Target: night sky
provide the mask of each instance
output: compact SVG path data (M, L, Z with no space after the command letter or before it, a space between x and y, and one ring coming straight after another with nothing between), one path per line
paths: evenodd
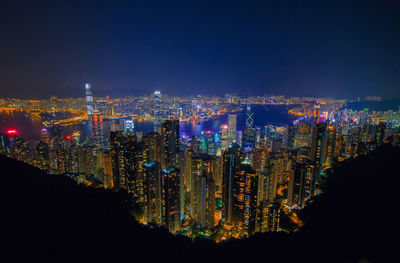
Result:
M83 82L92 82L94 96L146 95L157 89L171 95L190 95L195 94L222 95L229 92L244 95L282 94L290 96L323 96L344 97L378 95L388 97L400 97L400 1L215 1L53 1L9 1L0 5L0 96L45 98L53 95L61 97L83 97Z

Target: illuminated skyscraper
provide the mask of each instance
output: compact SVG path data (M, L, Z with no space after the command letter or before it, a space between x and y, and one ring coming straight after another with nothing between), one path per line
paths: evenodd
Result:
M203 172L201 176L201 182L200 186L201 194L201 202L200 225L207 228L212 229L215 224L214 220L215 206L215 182L213 178L213 174L215 165L210 166L210 162L207 162L203 165L209 165L207 166L213 169L213 170L209 169L209 171L203 169Z
M258 186L258 197L257 199L259 203L266 199L266 185L268 166L268 148L264 146L256 149L252 154L252 168L256 171L256 175L257 175L259 179Z
M143 137L143 141L146 146L147 153L149 162L150 161L154 161L160 163L161 163L161 135L157 133L153 132L152 132L147 134L147 135Z
M313 128L312 135L312 140L309 157L309 160L314 163L318 166L319 175L322 176L323 174L323 169L331 164L333 160L336 135L335 130L333 126L329 126L325 123L316 123ZM356 130L355 140L358 141L361 129ZM320 183L321 178L318 178L318 182Z
M127 119L129 120L124 120L124 131L125 135L133 136L134 134L134 123L132 119Z
M111 121L110 126L110 131L123 131L123 128L121 127L121 123L120 119L116 118L110 118L109 120Z
M278 182L277 173L273 170L277 170L271 165L267 167L267 168L264 175L262 188L262 194L261 198L264 199L259 201L268 201L272 202L275 201Z
M61 126L55 125L51 127L51 135L53 139L57 139L61 140L62 138L62 131Z
M318 170L314 164L298 164L293 166L290 172L288 188L288 205L295 205L302 206L306 200L314 196L316 191L315 186L316 188Z
M243 131L240 130L236 132L236 143L241 147L242 147L243 135Z
M285 143L289 150L295 149L294 148L295 139L296 133L296 126L294 124L290 124L287 126L286 133L286 141Z
M43 128L40 132L40 140L47 143L48 144L50 140L49 135L49 133L47 129Z
M380 122L376 127L375 134L375 142L377 146L379 146L384 143L385 133L386 126L384 122Z
M251 235L255 233L256 219L257 214L258 186L258 181L259 181L257 173L249 166L247 167L251 168L246 170L246 182L245 197L244 220L244 230L247 235Z
M49 152L49 148L47 143L43 141L40 141L38 145L37 144L36 149L38 160L38 167L43 170L48 171L49 171L49 163L50 159Z
M178 162L179 148L179 120L167 120L162 123L162 155L163 153L162 167L176 166Z
M246 118L246 128L253 128L254 126L254 114L251 110L251 108L249 104L247 105Z
M104 135L103 128L103 118L98 110L94 110L91 117L92 125L92 135L94 142L97 147L104 147L105 145Z
M214 227L215 196L215 158L207 155L189 155L190 170L189 173L189 180L191 184L190 189L190 214L192 219L203 227L211 228Z
M124 146L126 142L122 131L112 131L110 134L110 140L111 150L112 164L113 184L113 188L116 189L125 188L128 183L128 176L126 166L126 159L125 148Z
M85 83L86 98L87 112L88 116L91 116L93 112L93 100L91 88L91 84L89 83Z
M170 232L174 233L180 230L180 174L178 169L174 167L168 167L162 170L161 182L162 186L162 221L163 225L167 227Z
M154 222L161 225L162 221L161 222L162 208L162 192L161 183L160 164L151 160L150 162L143 164L144 184L144 193L146 198L145 213L145 222Z
M261 232L275 232L279 231L280 213L280 205L277 201L272 203L267 201L262 204L262 207L260 213L260 218L259 227L257 230Z
M220 129L219 146L221 147L222 151L225 151L227 149L228 145L228 125L221 125Z
M335 128L333 125L329 125L327 128L326 142L326 146L324 148L322 163L322 164L324 167L329 166L331 165L334 159L335 155L335 147L336 133Z
M55 150L56 157L55 162L56 160L56 173L59 174L64 174L66 171L66 151L63 149L59 147ZM63 144L61 141L61 145Z
M309 157L311 161L320 164L322 163L324 148L326 145L326 139L327 125L324 123L316 123L313 128L312 133L312 141L311 146L310 157Z
M74 145L74 143L70 146L70 147L66 149L66 172L70 174L79 174L80 172L79 152L79 148ZM99 178L102 177L102 174L100 175L99 167L95 167L96 171ZM99 151L94 151L94 156L97 156L98 152ZM71 142L75 141L71 139L72 140L68 140Z
M153 103L153 107L154 125L154 132L161 133L162 114L162 108L161 110L162 105L161 98L161 92L157 90L157 91L154 92Z
M254 126L254 114L251 110L250 105L247 105L246 118L246 126L243 132L243 139L242 146L245 151L251 151L255 148L255 144L256 136Z
M232 216L233 210L233 201L234 185L237 171L241 161L241 156L239 146L240 145L234 144L228 148L228 151L223 154L223 182L222 201L223 203L222 218L225 223L231 224L233 215Z
M52 145L54 149L60 149L62 146L62 130L61 126L57 125L50 127L50 133L52 137Z
M216 155L217 151L217 148L215 140L215 136L213 132L211 131L204 131L201 136L202 138L202 152L209 155Z
M233 178L232 210L232 221L233 225L237 228L239 235L250 235L254 233L255 227L257 207L258 179L255 172L250 165L246 164L240 164L236 173Z
M232 144L232 143L236 141L236 135L237 123L236 125L237 119L237 115L232 113L229 113L228 116L228 146Z
M8 135L0 133L0 150L2 154L7 154L9 150L9 144L10 146L9 139Z
M129 136L127 146L126 144L127 149L125 151L127 155L127 163L128 171L129 189L137 199L139 203L143 205L145 203L144 188L145 184L144 169L144 163L148 163L146 146L142 143L139 143L136 141L134 136Z
M311 133L312 135L311 123L306 121L302 121L297 123L296 133L295 137L294 146L295 149L302 147L309 147L311 144Z

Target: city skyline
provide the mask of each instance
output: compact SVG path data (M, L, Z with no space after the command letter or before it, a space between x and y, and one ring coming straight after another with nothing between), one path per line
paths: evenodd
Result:
M2 184L0 203L3 219L1 239L5 241L0 256L10 262L52 261L81 262L242 262L350 262L354 263L393 262L398 256L396 242L399 230L395 214L399 203L400 115L400 0L351 0L267 1L257 0L183 1L79 0L21 0L2 3L0 11L0 177Z
M385 144L398 145L400 118L400 106L396 110L352 109L352 103L385 103L381 97L367 97L367 101L351 101L325 98L267 97L254 96L242 97L228 93L223 97L169 97L156 89L151 96L110 99L95 97L96 89L89 83L84 84L81 98L34 100L0 99L0 119L4 127L13 119L31 120L32 127L27 132L33 135L35 127L40 127L40 136L33 139L24 138L16 127L0 128L0 154L23 161L39 168L51 175L64 175L87 187L110 189L114 191L124 190L139 209L132 212L138 222L145 225L152 224L166 228L173 234L193 238L200 237L212 239L218 242L231 239L248 237L260 232L293 232L302 228L303 224L298 215L313 200L324 193L324 182L336 165L348 160L369 154ZM271 120L272 115L279 116L277 123Z
M293 98L304 99L328 99L350 101L396 101L400 99L400 97L383 96L382 94L369 94L361 96L362 95L348 96L326 96L306 95L306 93L299 93L298 95L279 93L242 93L231 90L221 94L213 93L202 93L197 91L186 94L178 94L164 93L164 91L160 89L149 90L145 93L137 94L129 93L119 96L118 90L116 95L110 91L106 92L96 89L96 93L94 96L91 91L94 83L85 81L81 83L80 87L73 90L75 93L65 96L59 96L54 93L50 93L51 95L38 95L29 96L26 94L21 94L17 96L0 96L1 99L32 100L44 100L53 98L60 99L77 99L81 98L83 94L92 98L85 98L88 99L93 99L93 97L111 99L149 97L160 96L161 92L165 96L172 98L193 98L197 97L210 98L221 98L229 96L233 96L244 100L254 98L262 98L260 97L269 98L284 98L289 99ZM82 94L82 86L85 90Z

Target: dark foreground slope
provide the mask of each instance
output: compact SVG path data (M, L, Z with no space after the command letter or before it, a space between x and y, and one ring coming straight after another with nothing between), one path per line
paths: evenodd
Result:
M318 197L302 211L301 216L306 225L300 231L287 235L277 233L273 235L265 234L256 235L248 240L239 240L226 244L222 249L224 253L235 251L233 258L245 260L246 256L239 252L244 246L248 255L262 255L267 258L271 256L273 261L304 262L396 262L400 260L397 243L400 236L399 226L400 192L400 149L385 145L368 155L341 163L335 167L333 172L328 176L325 193Z
M193 245L185 238L172 236L166 229L151 230L140 226L129 213L130 206L127 196L124 192L115 192L81 186L71 179L64 176L47 175L38 169L18 161L0 155L1 179L0 201L2 222L1 226L1 245L0 262L9 262L10 259L21 262L32 262L33 259L38 260L50 259L56 262L62 261L69 262L117 262L125 259L134 260L145 256L154 261L167 258L171 261L177 261L185 251L190 251L185 247Z
M30 262L40 260L87 262L115 262L128 261L137 262L141 259L150 262L260 262L260 256L263 262L357 262L362 259L377 262L385 261L390 262L396 261L395 242L399 236L397 211L399 207L399 178L400 150L389 146L385 146L365 157L360 158L341 164L329 178L327 193L313 202L304 210L303 215L306 225L301 231L292 234L278 233L259 234L244 240L235 240L216 245L212 241L200 240L193 242L186 238L173 236L163 229L151 229L140 226L129 213L130 204L126 195L122 192L114 192L80 186L70 179L62 176L50 176L26 164L0 156L0 173L1 241L0 258L2 262L18 261Z

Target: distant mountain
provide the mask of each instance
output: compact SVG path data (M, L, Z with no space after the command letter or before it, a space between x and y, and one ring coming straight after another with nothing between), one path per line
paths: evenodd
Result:
M355 110L362 110L368 107L369 111L386 111L390 110L397 111L399 110L400 103L400 99L391 99L393 100L373 101L363 101L347 103L349 104L344 108L349 108Z
M211 240L198 239L193 242L185 237L172 235L162 228L151 229L138 224L129 212L132 206L126 193L85 187L77 184L72 179L62 176L48 175L34 167L0 155L0 170L1 188L0 192L1 222L1 240L0 259L4 262L26 262L51 260L57 262L140 262L203 262L392 262L396 252L395 241L399 236L397 212L400 200L399 187L399 171L400 149L385 145L369 155L341 163L329 177L326 193L315 200L301 213L306 226L299 231L291 234L281 232L257 234L248 239L228 241L217 245Z

